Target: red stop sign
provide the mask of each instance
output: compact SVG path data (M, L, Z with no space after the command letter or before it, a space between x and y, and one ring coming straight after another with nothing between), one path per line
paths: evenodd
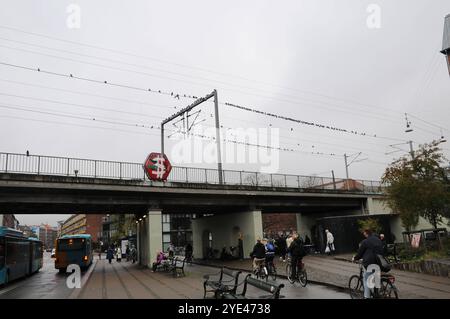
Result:
M172 168L171 164L167 156L160 153L151 153L147 158L144 164L144 169L148 178L151 180L163 181L167 180L169 174Z

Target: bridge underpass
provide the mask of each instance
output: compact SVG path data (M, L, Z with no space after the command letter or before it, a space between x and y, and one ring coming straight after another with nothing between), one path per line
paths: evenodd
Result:
M73 213L110 214L135 214L138 220L140 261L148 266L154 258L157 251L163 249L164 214L192 214L192 239L196 257L202 257L205 244L204 234L212 233L214 247L220 249L224 246L235 246L237 229L244 235L244 253L248 254L256 239L263 234L262 213L292 213L297 215L297 229L308 228L316 216L343 214L365 214L383 211L376 202L382 199L380 182L333 179L320 177L223 170L221 180L217 170L210 169L174 166L168 180L163 182L149 180L146 176L141 163L120 162L23 154L0 153L0 213L31 214Z
M138 224L138 243L141 263L148 266L156 257L156 252L163 249L163 214L194 214L198 217L192 219L192 241L196 258L204 257L206 234L211 232L213 249L220 249L224 246L237 246L237 232L242 232L245 258L251 250L257 238L263 236L262 213L291 213L297 215L297 229L302 230L311 216L317 216L341 214L366 214L370 201L380 195L357 192L336 192L312 190L308 191L288 188L273 188L237 185L198 185L190 183L154 183L147 185L137 181L120 181L108 179L24 174L0 173L0 212L44 214L60 213L121 213L136 214L138 220L142 219Z

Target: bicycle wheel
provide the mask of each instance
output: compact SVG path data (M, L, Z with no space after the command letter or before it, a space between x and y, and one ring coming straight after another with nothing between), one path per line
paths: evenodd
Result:
M363 299L364 295L364 290L363 283L360 277L356 275L354 275L350 277L348 286L350 291L350 297L353 299Z
M381 278L381 286L379 290L379 297L383 299L399 299L397 289L394 284L389 281L389 279L385 278Z
M304 270L299 270L298 277L299 281L302 286L302 287L306 287L307 283L307 274L306 270L302 269Z
M294 284L295 281L293 277L292 279L292 268L290 263L289 262L286 266L286 274L288 281L292 284Z
M273 265L271 269L271 273L270 275L272 280L275 281L276 281L277 275L276 269Z

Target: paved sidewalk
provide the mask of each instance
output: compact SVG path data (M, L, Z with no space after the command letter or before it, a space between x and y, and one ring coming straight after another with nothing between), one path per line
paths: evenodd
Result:
M437 299L450 299L450 278L441 277L398 270L391 270L391 272L396 278L396 285L399 290L399 297L403 299L411 298L418 299L436 298ZM359 273L359 265L343 260L336 256L337 260L334 256L306 256L304 259L308 275L308 280L319 283L344 288L348 288L348 281L351 276ZM243 261L214 261L208 262L208 264L218 266L224 265L232 268L251 271L251 260L245 260ZM276 257L275 264L279 274L285 274L285 264Z
M218 274L218 268L193 264L185 266L186 276L175 278L170 274L162 272L153 272L149 269L127 262L119 262L113 261L111 265L105 260L98 260L93 269L91 275L75 298L86 299L160 299L164 298L177 299L203 299L203 275L208 274ZM309 284L305 287L301 287L298 283L292 284L281 278L276 282L285 285L281 292L281 298L292 299L349 299L349 294L344 291L320 285ZM259 298L269 294L249 285L246 295L250 298ZM243 282L245 274L240 277L239 283ZM240 284L239 291L244 287ZM207 297L213 297L210 293Z
M114 261L110 264L105 260L99 260L96 265L91 276L77 298L84 299L142 299L146 298L157 299L165 298L180 299L203 298L203 289L201 276L187 271L188 275L184 277L174 278L171 274L160 272L153 273L150 269L141 267L136 264L132 264L126 261L118 262Z

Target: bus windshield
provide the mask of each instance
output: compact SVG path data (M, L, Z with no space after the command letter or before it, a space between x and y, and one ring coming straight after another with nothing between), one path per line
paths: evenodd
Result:
M66 239L58 239L58 246L57 246L59 251L64 251L79 250L84 248L86 243L85 244L86 240L82 238L70 238Z

